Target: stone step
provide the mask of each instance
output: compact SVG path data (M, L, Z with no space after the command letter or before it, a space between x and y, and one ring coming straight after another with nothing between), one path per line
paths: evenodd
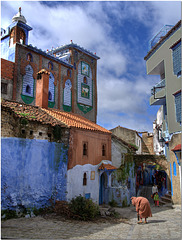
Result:
M167 197L163 196L162 198L161 196L161 200L164 202L171 202L171 199Z
M171 194L165 194L164 196L171 199Z
M161 200L159 200L159 204L161 205L165 205L167 203Z

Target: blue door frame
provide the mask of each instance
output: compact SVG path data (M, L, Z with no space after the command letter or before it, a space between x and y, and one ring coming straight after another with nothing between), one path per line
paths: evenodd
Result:
M172 176L172 167L170 162L170 169L171 183L171 194L173 197L173 189Z
M106 181L105 177L106 177L104 172L103 172L100 177L100 181L99 196L99 203L100 205L104 203L105 189L105 181Z

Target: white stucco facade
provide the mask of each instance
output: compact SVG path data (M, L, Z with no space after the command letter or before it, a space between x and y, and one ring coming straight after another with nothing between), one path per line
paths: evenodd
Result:
M69 201L73 198L80 195L85 196L86 194L90 194L90 198L96 203L99 203L99 176L98 165L95 165L88 164L84 165L77 165L71 169L68 170L67 175L67 200ZM83 181L84 175L86 172L86 185L83 185ZM94 179L94 175L95 173L95 177Z
M163 106L161 106L158 111L157 113L157 117L153 124L153 140L154 150L155 154L159 155L164 153L164 148L163 150L162 142L160 142L160 140L162 137L162 131L163 115Z

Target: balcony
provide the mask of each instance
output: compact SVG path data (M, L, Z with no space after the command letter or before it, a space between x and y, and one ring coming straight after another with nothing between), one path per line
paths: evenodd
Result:
M164 25L159 31L149 42L149 50L153 48L167 33L167 32L171 30L173 26L171 25Z
M165 99L166 92L165 91L165 79L162 80L154 86L151 90L150 106L151 105L162 105L164 103Z

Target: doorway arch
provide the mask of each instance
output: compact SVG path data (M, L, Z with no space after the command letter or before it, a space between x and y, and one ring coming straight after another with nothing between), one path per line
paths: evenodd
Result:
M99 196L99 204L101 205L105 203L106 199L106 190L108 179L108 177L106 173L104 171L100 176L100 181Z

